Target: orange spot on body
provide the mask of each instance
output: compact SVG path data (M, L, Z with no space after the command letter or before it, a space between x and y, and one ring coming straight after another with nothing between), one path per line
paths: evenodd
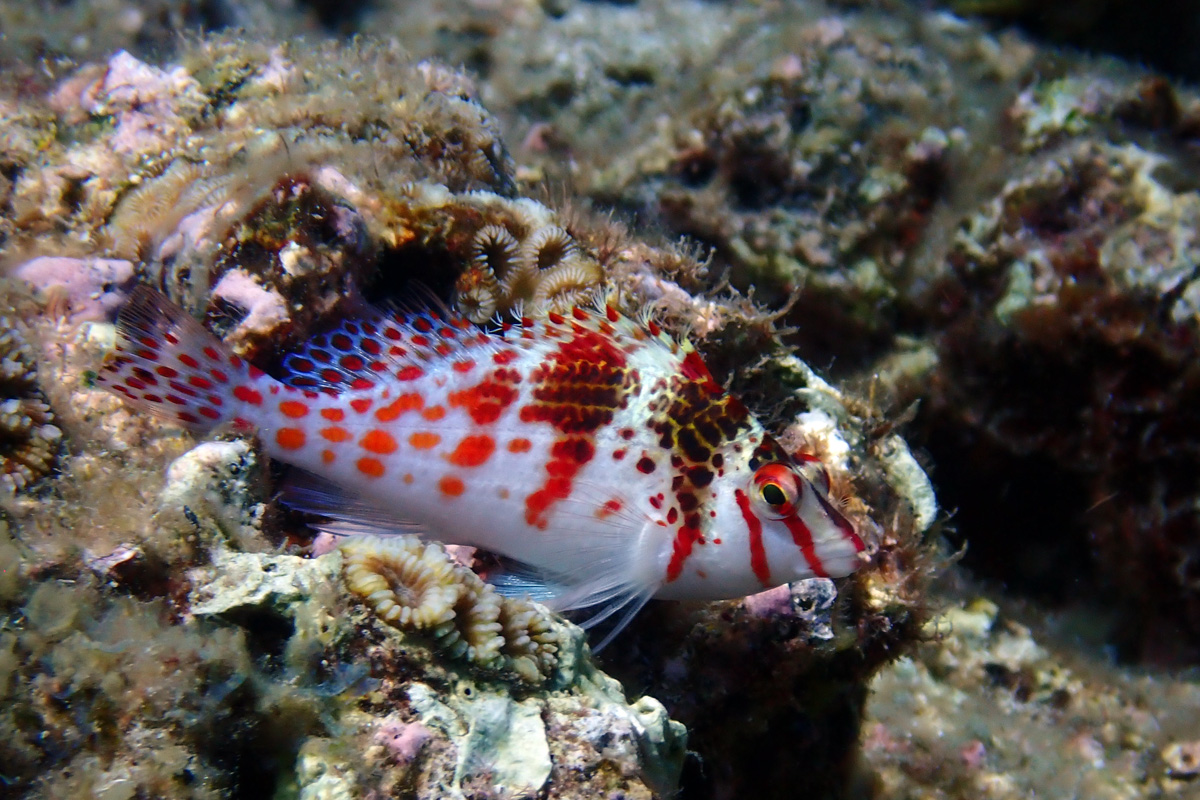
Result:
M405 473L402 479L405 484L412 484L414 481L414 476L410 473Z
M369 457L362 457L356 463L356 467L360 472L368 477L374 478L378 478L384 475L385 468L382 462L375 458Z
M431 449L437 446L441 441L441 436L433 432L419 431L410 435L409 440L409 444L416 449L423 450Z
M320 410L320 415L327 420L334 422L341 422L345 417L345 412L339 408L325 408Z
M322 462L326 464L331 464L335 460L335 456L334 452L328 449L324 449L321 454Z
M292 400L286 400L279 404L280 411L286 416L292 418L303 418L309 413L309 409L307 405L301 402Z
M425 409L420 413L425 420L433 422L438 421L444 418L446 414L445 407L438 405Z
M510 496L510 492L506 487L501 487L498 491L498 495L500 499L508 499Z
M343 442L351 439L351 434L346 429L336 426L331 426L320 430L319 433L323 438L331 442Z
M453 362L452 369L456 371L464 373L472 370L475 366L475 361L468 359Z
M447 460L451 463L463 467L477 467L487 462L495 449L495 441L488 435L477 435L464 437L458 444L453 452L446 456Z
M385 431L375 429L367 432L359 441L360 446L371 452L385 455L395 452L397 448L397 444L394 438Z
M378 409L375 413L375 418L381 422L393 422L405 413L423 408L424 400L420 394L414 393L407 393L399 396L391 403Z
M526 438L514 438L508 443L507 448L511 453L525 453L532 449L532 442Z
M442 477L439 481L438 488L443 494L449 497L457 497L462 495L465 490L465 487L461 479L450 475Z
M304 431L298 428L285 427L278 430L275 437L277 443L281 448L289 450L296 450L301 448L305 445L306 437Z

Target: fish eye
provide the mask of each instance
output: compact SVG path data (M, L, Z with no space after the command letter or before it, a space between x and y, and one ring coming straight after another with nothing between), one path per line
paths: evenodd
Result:
M800 485L795 474L790 467L781 463L772 463L760 467L754 474L752 481L753 495L761 515L773 519L783 519L795 514L800 490Z
M772 482L763 484L760 488L760 492L763 499L771 506L781 506L787 503L787 499L786 494L778 484Z

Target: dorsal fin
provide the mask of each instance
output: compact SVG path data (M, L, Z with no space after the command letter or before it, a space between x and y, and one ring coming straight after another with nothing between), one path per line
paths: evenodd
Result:
M625 350L655 344L676 355L688 347L674 340L649 318L638 322L620 313L609 303L592 308L577 306L567 312L510 316L484 331L458 313L445 309L410 312L370 308L324 333L318 334L283 360L287 383L298 388L336 393L371 389L381 379L409 380L421 375L432 365L464 357L480 348L514 347L521 349L567 340L584 330L622 342Z
M469 349L489 345L492 339L464 317L446 312L425 311L407 315L400 312L369 308L362 313L344 321L334 329L314 336L298 350L285 357L283 364L288 374L285 382L301 388L337 392L369 389L382 378L406 379L411 376L412 368L421 369L428 364L453 357Z

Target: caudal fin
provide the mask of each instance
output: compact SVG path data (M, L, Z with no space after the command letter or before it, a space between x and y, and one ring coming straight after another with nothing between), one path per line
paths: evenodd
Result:
M138 286L119 315L117 348L101 367L96 383L124 397L135 407L186 427L196 433L205 433L227 422L251 424L240 416L248 404L261 397L261 382L269 379L234 353L182 309L158 292L146 286Z

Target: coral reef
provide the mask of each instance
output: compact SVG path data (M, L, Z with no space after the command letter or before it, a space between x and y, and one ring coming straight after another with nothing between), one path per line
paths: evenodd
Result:
M442 546L434 542L424 543L414 536L398 536L385 539L372 536L354 536L340 545L345 561L345 580L350 592L360 596L387 623L403 630L427 631L450 656L466 659L484 669L501 670L530 682L542 682L552 673L557 662L558 638L545 610L525 600L502 597L470 570L454 562Z
M26 316L53 357L38 359L41 385L73 447L43 491L15 496L0 574L0 686L9 690L18 794L81 794L134 784L142 794L452 795L647 796L810 796L1015 797L1037 790L1105 797L1187 793L1196 786L1195 695L1187 683L1111 665L1103 646L1148 665L1198 659L1196 455L1197 194L1193 163L1200 99L1160 77L1034 47L1020 37L898 3L723 4L646 0L636 3L349 4L343 19L400 36L401 44L280 45L216 37L171 44L160 66L106 50L98 27L90 67L49 60L39 74L15 65L0 78L0 260L44 276L45 257L113 264L161 287L262 367L358 303L411 297L416 282L482 321L515 308L562 304L603 288L629 313L653 306L668 331L689 331L716 377L757 409L791 450L820 456L844 510L877 544L870 567L845 582L813 581L705 608L654 603L601 657L631 692L657 696L629 704L586 658L581 634L537 608L502 600L436 552L392 542L449 586L429 628L405 624L398 578L360 569L367 597L342 587L343 551L309 559L304 521L270 503L270 474L249 440L211 442L205 450L89 389L86 376L112 330L102 323L127 283L53 281L41 291L48 314L74 322L79 308L99 323L69 332ZM1025 598L963 603L953 584L930 590L941 530L927 462L971 573L996 581L969 593ZM137 635L172 643L184 660L176 681L128 644ZM143 683L184 709L164 728L126 697ZM603 206L697 245L656 242L597 212ZM304 26L311 6L277 9L280 27ZM227 747L201 738L214 724L241 732ZM684 743L668 715L688 724L692 758L678 777ZM478 81L407 54L470 65ZM78 677L97 663L124 682ZM928 625L929 608L948 596L955 607ZM554 664L537 660L540 639L555 641ZM537 186L547 178L571 186L565 198ZM1077 604L1077 629L1050 625ZM919 436L916 457L895 432ZM808 364L840 379L835 392Z
M54 423L54 416L38 384L37 364L33 351L10 317L0 317L0 398L0 470L0 491L15 492L24 490L53 470L62 442L62 432Z

